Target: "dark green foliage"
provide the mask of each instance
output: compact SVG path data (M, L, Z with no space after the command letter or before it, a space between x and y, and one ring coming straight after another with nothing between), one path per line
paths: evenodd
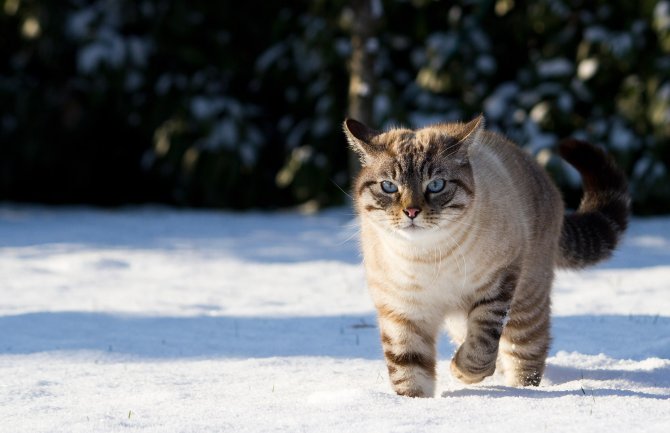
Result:
M86 202L106 205L148 201L200 206L254 207L285 206L313 199L325 204L341 200L330 177L346 184L346 150L339 131L346 95L346 53L335 52L335 37L347 40L336 24L340 4L326 7L326 2L257 2L157 1L71 1L67 2L5 1L0 17L2 21L0 95L1 106L0 199L51 202ZM30 20L39 22L39 33L31 36L22 31Z
M0 0L0 200L113 205L151 201L182 205L244 208L289 206L310 201L323 205L341 203L348 183L346 144L340 128L347 104L350 9L346 1L220 2L169 0L68 1ZM490 127L500 130L542 158L566 189L566 198L574 207L579 180L545 150L571 135L608 147L630 176L637 213L670 212L670 1L509 0L445 2L413 1L384 1L378 43L369 48L377 51L376 126L403 123L415 126L434 121L468 119L483 111Z

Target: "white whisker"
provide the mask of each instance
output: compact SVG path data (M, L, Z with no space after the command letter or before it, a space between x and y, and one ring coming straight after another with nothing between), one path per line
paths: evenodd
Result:
M338 189L351 199L354 200L352 196L342 189L336 182L331 179L329 179Z

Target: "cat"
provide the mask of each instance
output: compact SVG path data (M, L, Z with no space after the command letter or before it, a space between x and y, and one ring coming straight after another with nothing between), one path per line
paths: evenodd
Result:
M476 383L500 369L508 386L540 385L550 344L550 293L555 268L584 268L609 257L628 225L630 202L625 176L602 149L582 141L568 140L559 144L560 155L580 172L585 190L578 211L565 215L561 194L542 167L527 153L501 135L485 129L483 115L469 122L438 124L415 130L399 128L378 132L351 118L344 121L344 131L350 145L360 156L362 167L353 185L354 205L360 221L361 245L368 288L377 311L382 344L390 380L396 394L414 397L434 396L436 376L436 339L443 324L458 347L450 363L451 373L466 384Z

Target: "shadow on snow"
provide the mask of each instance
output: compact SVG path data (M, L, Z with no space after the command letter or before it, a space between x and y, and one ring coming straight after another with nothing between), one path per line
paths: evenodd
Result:
M220 256L262 263L292 263L308 261L331 260L354 264L361 262L358 246L357 231L352 212L345 208L334 209L310 216L291 212L262 213L258 212L241 213L183 210L168 210L152 207L115 210L104 210L81 208L40 208L14 209L0 207L0 247L20 248L33 247L56 247L60 251L103 248L171 251L184 249L205 252Z
M93 351L123 357L155 359L194 358L252 358L310 356L382 360L382 354L373 315L320 317L152 317L73 312L49 312L0 317L0 353L5 355L50 352ZM554 318L552 354L562 351L591 355L603 354L614 359L642 360L652 357L670 359L670 317L656 316L587 315ZM626 379L649 386L670 387L670 367L647 371L578 369L550 364L545 375L553 383L564 383L582 379ZM446 396L486 394L493 397L516 396L540 397L574 395L575 391L545 391L541 389L517 389L502 387L474 387L447 393ZM448 361L455 348L444 336L440 342L440 359ZM594 395L638 395L633 391L601 389L593 391Z
M670 400L670 395L644 392L623 389L603 388L587 388L564 390L559 390L543 389L542 387L534 388L517 388L502 386L478 386L451 391L446 391L441 394L442 397L477 397L500 398L510 397L515 398L519 397L544 399L545 398L558 398L568 396L583 397L597 404L597 398L610 396L623 397L630 397L649 398L663 400ZM631 375L629 371L606 370L607 373L602 380L612 380L625 376L627 380L638 383L635 379L636 375ZM665 368L656 370L652 373L657 377L670 374L670 369ZM656 386L661 387L660 383ZM664 388L668 387L666 383Z

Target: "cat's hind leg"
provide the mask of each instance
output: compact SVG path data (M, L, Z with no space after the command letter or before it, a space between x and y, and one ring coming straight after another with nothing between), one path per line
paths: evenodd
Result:
M467 316L467 333L464 341L458 349L451 363L451 371L454 376L465 383L476 383L493 374L496 368L499 345L505 319L508 313L517 281L517 273L508 270L504 275L499 275L494 281L476 292L477 296L473 300Z
M515 297L508 320L502 334L500 345L500 361L503 368L506 384L510 386L536 386L540 384L544 370L550 343L550 292L549 287L543 287L552 283L548 281L535 286L533 291L524 291L521 296Z

